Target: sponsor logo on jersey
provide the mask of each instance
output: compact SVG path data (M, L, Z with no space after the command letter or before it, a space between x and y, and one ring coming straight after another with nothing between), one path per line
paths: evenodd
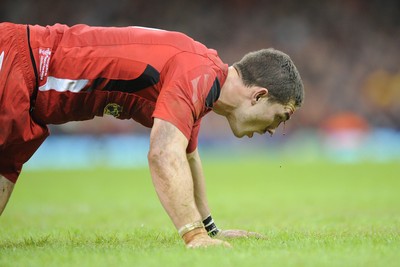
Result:
M115 103L110 103L106 105L104 109L104 115L111 115L117 118L119 117L122 111L122 106L119 105Z
M48 75L49 61L50 63L51 53L51 49L49 48L39 48L40 65L39 70L40 70L39 74L40 80L42 80Z

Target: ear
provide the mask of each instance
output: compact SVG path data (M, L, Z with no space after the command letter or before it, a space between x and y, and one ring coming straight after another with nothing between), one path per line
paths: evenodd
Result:
M252 95L252 99L251 101L252 105L255 105L260 100L268 95L268 90L267 88L259 87L255 87L255 89Z

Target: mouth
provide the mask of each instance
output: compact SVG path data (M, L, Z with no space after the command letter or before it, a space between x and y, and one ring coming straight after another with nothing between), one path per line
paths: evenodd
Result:
M265 130L257 132L259 135L263 135L267 133L272 136L273 135L273 131L269 130L270 129L265 129Z

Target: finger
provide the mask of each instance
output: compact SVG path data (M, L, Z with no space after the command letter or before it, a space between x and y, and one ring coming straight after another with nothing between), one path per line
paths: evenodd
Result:
M255 232L251 232L242 230L221 230L216 237L217 238L224 239L243 238L250 238L265 239L267 238L263 235Z
M187 245L186 247L189 248L205 248L213 246L222 246L228 248L232 248L232 246L227 242L221 240L215 239L207 240L209 239L196 239L198 240L194 240L188 244Z
M253 237L259 239L265 239L268 238L264 235L259 233L253 232L248 232L248 236L251 237Z

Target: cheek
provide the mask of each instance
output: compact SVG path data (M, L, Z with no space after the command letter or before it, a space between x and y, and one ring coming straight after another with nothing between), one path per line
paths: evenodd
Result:
M245 113L237 112L238 113L234 113L232 117L230 118L230 122L233 126L234 124L236 128L240 128L244 123L247 119L248 121L247 115Z
M272 126L274 123L274 118L270 116L263 116L259 118L259 120L263 125L269 127L267 126Z
M278 128L279 124L280 126L280 121L278 120L276 120L271 123L271 128L275 129Z

